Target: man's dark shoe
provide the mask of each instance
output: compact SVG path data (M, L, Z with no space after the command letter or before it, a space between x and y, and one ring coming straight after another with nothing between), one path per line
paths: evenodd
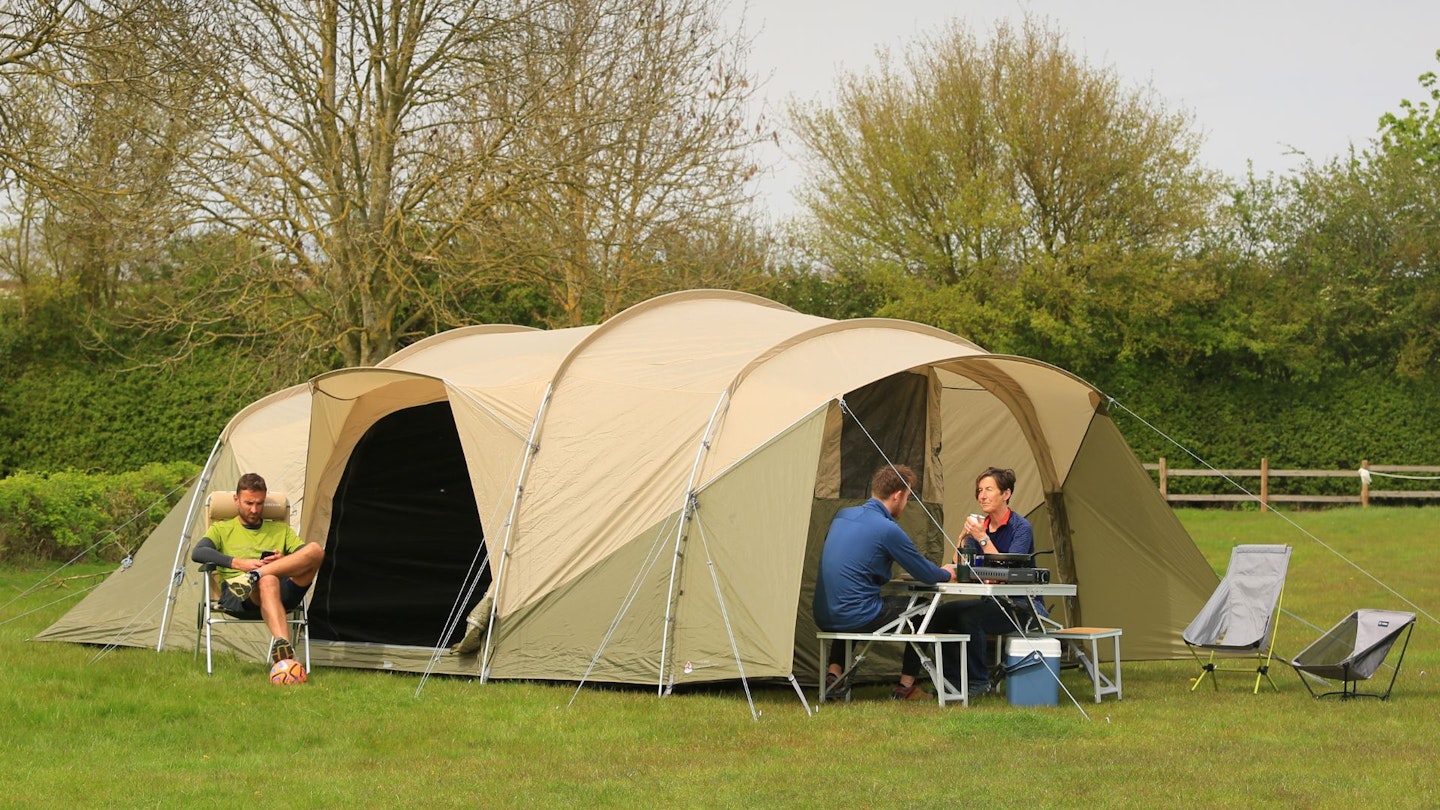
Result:
M844 702L849 696L850 687L847 681L833 673L827 673L825 678L826 686L826 690L824 702Z
M250 598L255 589L260 577L258 571L251 571L246 574L234 577L226 581L226 587L239 601L243 602Z
M894 691L892 698L896 700L935 700L934 696L919 687L918 682L912 684L908 687L902 686L897 686Z
M968 683L969 691L969 698L972 699L990 694L991 692L991 684L987 682L972 682Z
M294 659L294 651L289 639L273 638L270 647L270 659L272 663L277 663L280 661L288 659Z

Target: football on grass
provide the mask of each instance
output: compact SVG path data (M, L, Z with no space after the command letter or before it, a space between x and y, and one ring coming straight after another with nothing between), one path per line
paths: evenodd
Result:
M278 685L289 685L305 683L308 676L302 664L294 659L285 659L275 663L271 668L269 678L271 683Z

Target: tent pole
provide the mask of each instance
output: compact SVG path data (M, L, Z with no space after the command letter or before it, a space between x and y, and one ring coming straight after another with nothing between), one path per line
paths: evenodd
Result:
M538 450L537 439L539 430L552 395L554 382L548 384L534 418L529 435L526 441L524 457L517 478L511 506L505 524L505 530L499 557L499 565L490 587L496 598L491 600L490 619L485 634L485 642L480 659L480 680L482 684L488 682L492 649L491 645L499 603L500 589L507 567L510 543L531 460Z
M713 560L711 555L703 521L697 520L695 525L699 528L700 542L706 553L706 562L725 629L736 664L738 673L744 689L753 719L758 721L758 716L745 672L742 659L738 650L738 645ZM673 685L673 668L672 670L672 687ZM790 680L794 681L792 672Z
M176 597L175 590L183 578L181 558L185 550L190 531L196 518L198 506L208 486L223 443L223 435L216 442L198 479L187 515L178 540L171 576L168 583L166 599L162 612L162 618L157 637L156 652L163 651L170 611Z
M684 491L684 499L681 506L681 518L678 524L666 599L666 615L663 623L659 665L658 694L664 696L666 664L673 632L675 588L680 557L680 549L686 533L687 526L696 505L694 492L704 458L710 447L720 419L728 406L730 391L727 387L718 399L697 450L690 475Z

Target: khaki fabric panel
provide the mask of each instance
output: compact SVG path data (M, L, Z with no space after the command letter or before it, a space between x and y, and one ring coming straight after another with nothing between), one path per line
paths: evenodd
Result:
M235 475L222 481L212 475L211 489L217 491L232 490L239 474L254 471L264 477L270 490L286 492L291 502L291 526L298 531L301 525L305 491L306 453L310 429L311 397L308 385L297 385L263 398L237 415L225 432L225 451L237 471Z
M977 352L956 338L947 339L931 332L903 329L898 322L876 321L833 331L824 331L788 346L751 367L735 389L727 416L724 439L706 459L705 476L712 476L822 404L891 375Z
M941 503L945 501L945 477L941 455L943 448L943 391L938 373L934 368L927 369L926 438L925 446L927 455L924 466L925 479L921 488L925 498L933 502Z
M697 458L714 453L716 445L704 448L705 432L736 373L758 353L793 334L829 321L800 314L745 295L709 293L669 296L633 308L603 325L577 347L559 370L526 480L509 552L516 576L505 576L500 584L503 609L518 610L573 580L581 571L569 565L582 551L588 561L612 554L683 505ZM812 404L731 460L737 460L815 408ZM726 414L725 433L735 428L734 414Z
M448 391L440 379L389 370L358 369L330 374L316 381L312 412L306 487L311 503L302 523L301 538L323 543L329 534L334 498L354 448L374 424L387 415L409 408L445 400Z
M504 528L510 517L534 412L543 391L530 391L531 409L523 425L514 422L522 417L518 411L501 412L511 404L520 401L522 397L495 399L451 387L449 398L456 428L467 462L473 494L488 541L498 543L492 551L491 566L498 565L499 545L505 535Z
M1029 444L1029 454L1035 459L1038 476L1034 480L1043 495L1047 488L1057 488L1065 479L1099 403L1099 395L1087 384L1056 368L1023 358L1007 357L988 357L962 360L946 364L945 369L979 384L1007 405Z
M402 368L423 373L431 373L423 367L428 363L438 367L448 368L457 366L465 357L474 355L476 346L493 339L496 335L513 333L532 334L541 331L536 328L509 324L476 324L449 330L423 338L400 349L375 364L375 368Z
M842 422L845 417L837 402L833 401L828 404L826 414L825 432L817 471L815 477L814 498L838 499L841 477L841 443L840 439Z
M1131 660L1185 658L1190 655L1180 636L1220 582L1110 418L1098 415L1065 486L1065 500L1072 531L1078 583L1079 621L1090 626L1123 627L1122 655Z
M737 654L746 677L782 677L790 674L795 646L793 608L800 591L816 457L825 429L828 409L824 408L751 456L698 495L696 516L688 531L677 607L672 665L676 684L739 677Z
M166 594L187 515L193 499L204 499L196 484L192 487L149 536L136 553L130 567L113 573L57 621L36 636L35 640L154 648L158 641ZM177 592L165 645L170 648L193 646L196 635L197 612L201 597L198 567L190 562L187 554L181 559L187 575Z
M415 352L416 346L408 347L405 355L383 365L429 376L442 377L454 384L476 388L500 388L539 380L548 382L564 358L586 337L600 327L589 327L540 331L530 330L503 334L477 333L446 341L425 345Z
M311 508L305 510L298 533L304 538L312 534L322 538L327 537L333 509L333 492L340 474L333 471L337 462L343 472L343 458L350 452L339 447L348 417L355 406L353 399L336 399L325 395L317 388L312 399L312 413L307 441L307 460L305 492L312 495ZM331 495L324 497L313 496L327 478L332 479Z
M433 648L365 643L344 642L317 639L311 643L312 664L317 667L338 667L467 676L479 676L479 655L460 656L446 650L435 659Z
M490 678L578 680L583 677L597 653L604 652L600 665L588 677L593 681L658 684L665 599L674 555L678 515L671 516L600 560L578 557L571 566L582 573L517 610L503 605L503 593L498 608L500 615L492 628L493 655L490 664ZM627 608L627 596L638 595Z
M1017 477L1016 489L1011 498L1011 507L1024 516L1043 503L1044 495L1035 459L1020 425L1007 405L972 380L950 373L941 373L943 383L941 413L941 457L948 484L944 491L944 509L947 519L946 530L951 538L959 534L967 514L979 511L975 497L974 482L977 475L988 467L997 466L1013 469ZM1040 543L1041 547L1049 547L1048 543Z
M584 401L625 403L624 407L595 407L582 419L572 411L549 414L524 483L524 494L508 547L507 573L500 583L499 601L502 610L517 610L584 574L598 561L618 552L665 516L684 507L686 484L702 446L702 433L715 401L714 395L655 392L638 397L624 395L617 386L589 385Z

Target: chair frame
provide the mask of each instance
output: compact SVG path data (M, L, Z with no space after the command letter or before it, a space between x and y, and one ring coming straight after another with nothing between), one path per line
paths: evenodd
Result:
M203 597L198 610L197 634L195 654L197 659L202 642L205 650L206 670L207 675L213 674L213 633L215 625L234 624L264 624L264 619L257 614L233 614L222 609L218 594L212 590L216 566L206 563L199 568L203 584ZM294 641L303 643L305 671L310 672L311 664L308 607L308 594L299 606L287 613L287 623L291 628Z
M1219 691L1217 672L1231 672L1248 673L1254 671L1256 676L1252 694L1257 694L1262 680L1268 682L1274 691L1279 692L1278 687L1270 676L1270 667L1273 660L1273 650L1279 615L1283 601L1283 585L1280 597L1277 601L1274 616L1270 624L1268 639L1263 639L1255 645L1254 652L1256 664L1253 669L1248 666L1225 666L1219 662L1249 660L1249 655L1224 656L1217 659L1217 653L1225 652L1223 648L1200 645L1187 645L1196 661L1201 666L1201 673L1192 686L1191 691L1195 691L1208 674L1215 691ZM1208 650L1208 656L1205 660L1200 657L1198 648Z

